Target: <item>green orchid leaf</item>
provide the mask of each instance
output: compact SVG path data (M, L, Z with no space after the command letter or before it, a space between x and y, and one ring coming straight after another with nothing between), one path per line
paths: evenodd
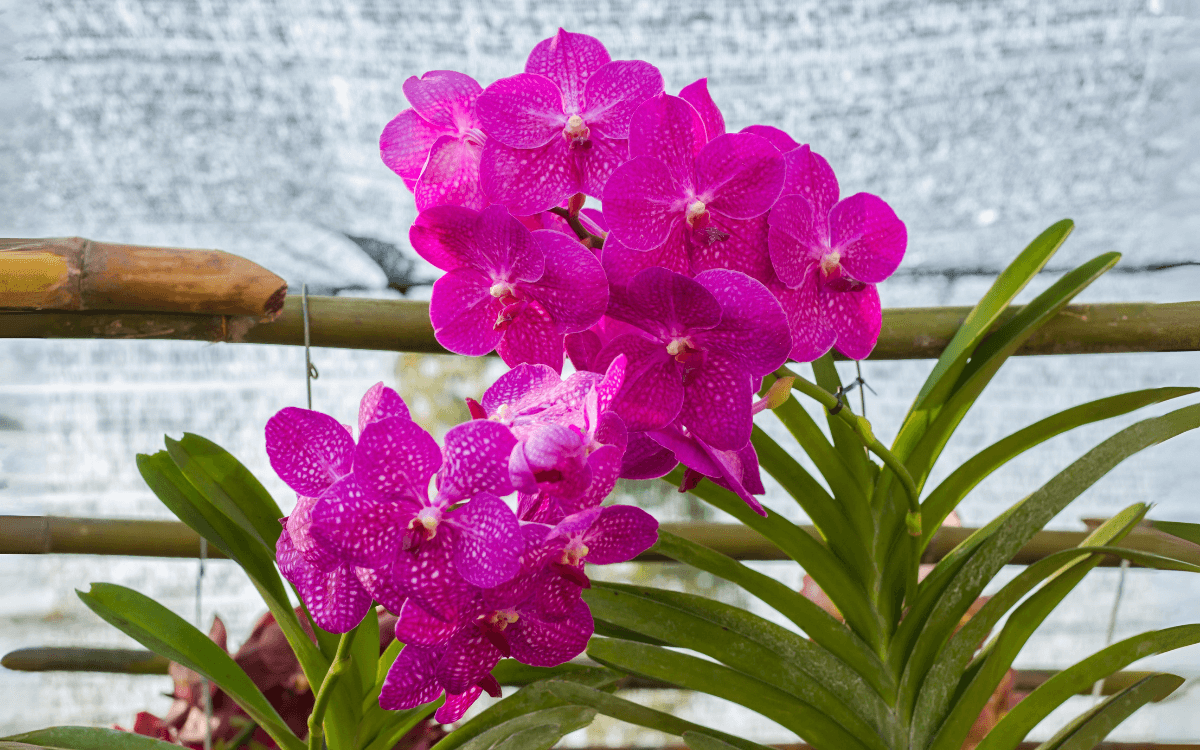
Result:
M899 629L893 643L892 664L901 666L909 660L908 650L918 637L925 640L924 659L930 659L992 578L1041 528L1083 492L1129 456L1200 425L1200 404L1134 424L1115 434L1077 460L1032 494L963 542L971 559L963 563L963 555L951 555L941 561L931 574L939 588L926 588L913 607L913 613ZM912 698L928 663L923 661L912 668L905 668L906 682L902 683L901 694ZM937 572L957 566L962 568L950 578Z
M781 627L738 608L695 595L641 587L597 582L583 594L596 619L617 622L629 629L669 641L672 645L703 653L732 668L782 690L823 712L869 746L881 750L887 745L883 738L896 735L888 705L857 673L816 644Z
M883 621L873 607L861 585L844 565L829 549L798 527L777 514L769 511L766 518L758 515L743 501L732 493L710 482L701 482L689 492L733 516L772 542L801 566L832 599L853 630L873 646L883 643ZM682 479L682 472L678 469L664 478L678 487Z
M1134 662L1149 656L1200 643L1200 625L1194 624L1174 627L1140 634L1111 645L1072 666L1057 673L1036 689L1002 718L977 748L977 750L1015 750L1033 728L1068 699Z
M512 750L522 746L508 744L509 740L534 730L543 742L548 729L552 729L555 736L551 746L567 734L590 725L594 719L596 712L589 708L568 705L532 711L490 728L460 746L465 750L498 750L503 747ZM439 744L434 746L434 750L439 750Z
M1017 295L1041 270L1065 240L1074 227L1073 221L1063 220L1053 225L1032 241L997 278L990 288L968 315L942 354L919 392L900 432L893 451L905 459L941 406L949 396L966 366L968 358L999 317Z
M27 750L32 747L49 748L56 748L64 750L178 750L179 746L149 737L115 729L77 726L60 726L36 730L7 737L0 738L0 747L6 747L12 750Z
M622 671L671 683L684 689L699 691L743 705L776 722L798 735L818 750L865 750L867 746L822 712L789 694L739 671L702 659L659 647L609 638L592 638L587 653L594 660Z
M291 605L282 581L274 565L273 551L268 552L260 543L208 501L184 475L164 450L152 455L137 455L137 465L144 479L155 494L178 518L240 565L257 588L297 657L307 680L317 690L328 668L330 662L316 647L305 632Z
M359 733L360 739L369 739L368 743L358 745L366 750L392 750L403 737L419 724L435 712L444 703L444 698L440 697L434 701L428 704L410 709L399 711L383 711L384 721L375 732L368 736L366 732L360 728Z
M546 684L546 688L561 699L572 704L590 707L603 714L627 723L645 727L669 734L686 736L687 733L702 732L710 736L722 738L728 747L738 750L768 750L765 746L677 718L667 713L648 708L627 700L573 683L550 680Z
M849 569L853 570L864 586L873 576L870 556L863 540L871 537L872 525L866 495L856 487L851 497L841 494L835 501L776 441L755 425L752 436L752 443L762 468L779 482L809 516L828 542L831 550ZM861 527L855 528L842 511L842 507L859 509ZM793 397L782 409L786 411L789 405L804 413ZM841 462L840 456L819 436L836 461ZM854 481L847 472L843 479L853 485ZM815 425L809 417L808 421L815 430Z
M515 693L492 705L438 742L431 750L473 750L492 747L495 743L521 730L558 723L564 734L590 724L595 714L594 709L568 704L545 688L548 681L540 681L522 688ZM553 678L557 680L574 682L593 689L602 690L616 683L622 676L607 669L590 668Z
M1144 678L1134 685L1109 698L1075 719L1048 741L1039 746L1039 750L1092 750L1118 725L1147 703L1160 701L1175 691L1185 682L1184 678L1175 675L1160 673Z
M1123 415L1144 407L1198 392L1198 388L1157 388L1128 393L1096 400L1065 410L1022 429L988 447L963 463L930 493L922 505L924 528L922 546L927 545L943 521L975 486L1013 458L1053 437L1081 426Z
M153 600L131 589L107 583L93 583L89 592L76 591L81 600L98 615L151 650L194 671L211 680L242 707L271 737L283 750L304 750L304 745L292 732L253 682L226 651L185 620Z
M492 750L550 750L565 734L559 724L546 724L540 726L518 731L492 746Z
M1200 524L1163 521L1155 520L1150 522L1153 528L1181 539L1190 543L1200 545Z
M737 750L741 747L747 747L747 745L738 745L715 738L711 730L704 730L707 734L694 731L683 732L682 738L689 750ZM754 743L750 746L766 750L766 746L758 745ZM740 740L744 743L749 741Z
M1085 573L1102 558L1094 551L1113 549L1102 546L1122 540L1143 518L1149 506L1138 502L1112 517L1090 534L1076 550L1065 550L1050 556L1028 567L995 595L964 625L949 640L928 668L919 687L920 692L913 715L912 734L923 741L932 733L949 710L952 697L961 683L962 676L977 649L1005 613L1044 580L1081 566L1090 560L1090 564L1080 568ZM915 682L922 675L917 671L927 666L929 648L920 649L920 645L937 644L926 640L924 632L905 676Z
M666 556L734 583L758 598L794 623L818 644L839 658L870 683L873 689L890 702L895 696L896 686L890 673L876 654L855 634L809 599L780 582L714 550L660 529L658 542L653 549Z

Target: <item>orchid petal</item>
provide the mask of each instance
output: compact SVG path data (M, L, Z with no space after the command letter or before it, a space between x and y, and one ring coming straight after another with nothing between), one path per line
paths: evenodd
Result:
M858 193L838 203L830 214L831 245L839 252L841 266L853 279L870 284L876 284L888 278L896 269L903 258L907 241L906 228L888 204L876 196L865 193Z
M523 364L543 364L561 372L563 357L563 334L551 315L538 301L532 300L519 305L520 312L509 323L496 347L496 351L504 362L511 367Z
M509 457L517 441L509 429L500 423L484 420L474 420L452 427L445 436L443 452L444 461L438 484L440 493L452 501L469 498L482 492L492 493L502 496L510 494L513 490L507 467Z
M426 120L447 130L456 131L469 126L473 120L473 111L476 99L484 89L471 77L455 71L437 70L428 72L419 78L414 76L407 79L403 85L404 94L415 110Z
M775 204L783 189L786 168L783 155L765 139L750 133L723 134L712 140L701 150L696 159L697 194L707 198L704 202L709 210L737 219L749 219L764 214Z
M306 562L292 544L286 532L278 538L276 556L282 574L294 585L318 626L330 632L343 633L350 631L362 621L371 605L371 598L360 584L352 567L343 563L327 573Z
M580 599L582 588L578 583L566 577L565 572L572 571L570 566L547 566L539 579L534 601L535 608L539 615L548 620L558 620L570 614L575 610ZM584 575L580 569L577 575Z
M526 397L560 383L560 375L548 365L526 364L517 366L500 376L493 385L486 390L481 400L481 405L491 417L497 414L502 406L508 407Z
M393 417L372 423L364 429L355 453L355 474L364 491L378 497L401 497L420 502L426 497L429 480L442 465L442 453L433 437L411 419Z
M565 198L580 191L580 180L577 161L565 138L556 137L540 147L529 149L518 149L506 145L493 138L485 144L480 165L481 182L484 192L491 200L506 206L516 215L532 215L559 205Z
M545 271L536 283L524 287L529 297L538 301L549 312L558 328L565 333L583 331L596 323L606 310L608 302L608 283L600 262L593 253L572 237L548 230L539 230L532 234L545 258Z
M791 340L786 318L778 302L766 286L740 272L725 270L709 270L698 275L694 280L709 291L721 306L722 314L721 322L717 327L694 335L693 339L701 348L723 351L735 357L743 369L756 376L763 376L774 371L786 362L791 345Z
M468 140L447 135L439 138L431 148L427 163L418 180L414 189L416 208L421 211L440 205L462 206L473 209L483 209L487 204L480 182L479 170L482 151L482 146Z
M358 424L360 436L368 424L383 419L396 416L412 419L410 413L405 403L396 391L379 382L372 386L364 395L360 402Z
M629 442L622 459L619 477L629 479L652 479L664 476L674 469L678 462L673 452L656 442L644 432L630 434Z
M436 340L450 351L468 356L482 356L494 350L504 333L495 327L503 307L499 300L490 293L491 279L472 268L459 268L449 272L434 282L429 310Z
M564 105L570 112L577 113L588 79L612 60L603 44L597 39L587 35L568 32L560 28L555 36L539 42L530 53L525 65L525 72L542 75L550 79L562 90Z
M753 392L750 373L746 370L739 357L715 351L709 351L704 365L690 374L684 385L685 395L678 419L697 437L715 448L727 450L738 450L750 439L752 426L751 399Z
M713 328L721 322L721 308L719 302L698 282L681 274L658 268L650 268L638 273L623 292L614 289L608 312L609 316L629 323L665 341L675 337Z
M839 186L836 176L827 161L808 146L804 145L785 154L786 173L784 195L800 195L808 201L815 215L825 216L839 200ZM827 235L821 235L827 241Z
M445 655L438 661L435 674L437 679L449 693L462 693L488 675L499 661L502 654L483 633L479 628L472 625L460 629L446 645Z
M850 359L859 360L867 358L874 347L880 334L882 321L880 300L876 287L869 283L848 291L826 291L827 308L827 319L836 336L836 348Z
M460 574L471 584L485 588L497 586L511 579L520 570L520 557L524 550L524 542L516 515L501 499L482 492L461 508L450 513L445 520L459 533L454 550L454 563Z
M662 75L656 67L644 61L613 61L599 68L587 80L584 91L582 117L595 136L597 130L610 138L625 139L629 138L630 120L635 110L648 99L663 93L664 87Z
M794 288L805 282L806 276L828 251L829 229L827 215L816 213L807 199L799 195L784 195L776 204L769 215L768 248L773 267L779 278L785 285Z
M584 149L577 149L572 152L575 162L578 179L577 191L599 199L603 198L605 186L617 168L629 160L628 140L613 138L604 135L594 134L589 140L589 145ZM573 231L569 231L570 236L575 236ZM586 227L588 221L582 221Z
M400 710L414 708L433 701L443 693L443 687L436 678L436 669L445 649L418 646L414 645L403 648L385 676L379 695L380 706L387 710Z
M603 196L606 217L615 235L627 246L636 250L649 250L663 244L668 238L674 224L682 222L688 196L662 160L648 156L640 156L627 161L615 170L605 186Z
M555 138L560 137L567 120L562 92L554 82L545 76L529 73L521 73L497 81L487 87L477 102L478 117L488 137L515 149L533 149L543 146Z
M664 94L645 101L634 113L631 119L629 135L630 158L646 156L655 158L663 162L675 182L685 187L695 187L696 157L709 139L701 116L691 104L681 98ZM609 211L609 202L606 197L604 204L605 216Z
M602 343L598 335L592 329L575 333L567 334L564 341L565 351L573 366L580 371L590 371L593 362L602 347Z
M613 403L612 408L622 419L629 430L634 432L658 428L670 423L677 417L683 401L684 391L677 364L669 356L662 345L634 335L626 334L617 338L601 351L597 361L606 365L622 353L628 357L625 384Z
M313 507L311 533L317 541L333 548L342 559L356 565L373 568L385 565L394 560L401 544L402 535L417 506L413 503L400 503L393 499L365 492L355 474L342 480L329 491L324 500Z
M320 501L316 498L298 496L297 503L290 514L283 521L284 530L289 535L291 543L307 562L322 571L328 572L343 562L335 551L315 538L311 532L313 510Z
M458 617L469 602L475 590L460 574L454 562L459 546L456 534L439 533L434 538L421 542L414 552L401 551L392 567L392 578L389 584L396 589L406 591L410 600L423 607L431 614L442 619L453 620Z
M332 417L319 412L287 406L268 420L265 430L267 454L273 469L288 486L301 495L316 496L350 471L354 448L354 441L348 430Z
M446 699L443 705L438 708L434 715L434 721L442 725L451 724L460 720L466 712L482 694L483 688L477 683L461 693L446 693Z
M386 125L380 136L379 144L381 157L386 166L402 178L410 191L414 189L427 160L430 150L439 137L447 134L446 130L424 119L413 109L405 109Z
M554 620L545 619L533 609L522 609L520 619L505 630L512 649L512 656L524 664L541 667L552 667L566 662L582 653L594 630L594 625L590 610L581 599L566 617Z
M360 582L374 600L385 607L390 612L396 614L400 613L408 600L410 594L409 590L402 582L397 579L396 570L397 566L394 564L373 569L362 567L356 567L356 573ZM402 562L399 568L407 570Z
M626 505L614 505L603 508L591 527L583 534L582 541L589 548L585 560L590 563L603 565L625 562L644 552L657 542L658 522L647 512L637 507Z
M693 106L696 110L704 124L707 139L710 140L727 132L723 116L709 93L707 85L707 78L702 78L685 87L680 91L679 96Z
M407 645L431 646L445 643L463 626L462 617L447 621L434 617L424 608L409 600L402 609L395 626L395 638Z
M821 287L819 268L814 264L803 278L801 283L795 290L779 285L771 288L787 316L792 342L790 358L798 362L809 362L821 357L833 346L837 336L829 321L828 304L824 297L826 293Z
M490 206L480 211L454 206L436 206L420 212L410 231L410 242L421 257L443 270L451 271L463 267L472 268L488 276L514 281L536 281L544 272L544 259L534 243L531 233L501 206Z
M714 269L727 269L742 272L763 283L768 283L776 277L771 261L768 246L769 227L766 215L744 220L732 219L714 212L711 216L709 227L728 237L709 242L701 242L702 236L694 232L690 244L690 271L697 273Z
M767 140L781 152L786 153L800 147L800 144L793 139L784 131L778 128L767 125L752 125L744 128L738 132L755 134Z
M688 244L684 236L684 222L674 222L666 241L656 247L645 251L633 249L624 244L616 234L609 234L603 246L601 259L605 273L611 284L626 285L640 272L648 268L662 268L685 275L691 273L688 255Z

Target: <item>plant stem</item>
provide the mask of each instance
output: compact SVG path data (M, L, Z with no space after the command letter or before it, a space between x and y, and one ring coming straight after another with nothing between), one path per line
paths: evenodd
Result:
M591 234L582 224L577 215L571 214L567 209L560 207L553 207L548 211L564 219L582 242L591 248L596 249L603 247L604 242L604 238Z
M308 742L308 750L321 750L323 743L323 720L334 690L342 675L350 670L352 662L350 648L357 628L341 635L334 659L321 685L315 700L313 708L308 720L309 733Z
M908 509L905 520L909 538L909 546L912 557L909 574L906 580L906 590L909 600L915 594L917 586L917 572L920 556L920 542L922 527L919 492L911 475L903 463L874 436L869 421L864 417L854 414L845 403L832 393L783 366L776 374L780 377L793 377L792 388L818 401L829 413L834 414L848 424L870 452L878 456L900 481L907 499Z

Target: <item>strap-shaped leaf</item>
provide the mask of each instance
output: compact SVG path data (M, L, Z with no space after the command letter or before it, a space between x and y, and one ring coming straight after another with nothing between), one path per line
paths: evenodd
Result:
M557 723L567 732L589 724L594 716L594 709L569 704L547 690L543 681L527 686L489 707L437 743L431 750L445 750L485 748L520 730ZM607 669L586 669L556 678L581 684L594 689L603 689L614 684L620 679L620 675ZM505 726L507 730L493 731ZM477 744L468 744L479 739Z
M929 494L922 504L922 515L924 526L922 545L927 545L943 521L972 489L988 476L1015 457L1053 437L1078 427L1119 416L1144 407L1198 392L1197 388L1171 387L1142 390L1100 399L1065 410L1022 429L988 447L963 463Z
M115 729L77 726L57 726L0 738L0 747L7 747L13 750L26 750L30 747L57 748L64 750L178 750L179 746L149 737Z
M98 615L151 650L210 679L235 701L285 750L304 750L304 745L294 734L252 681L227 652L188 622L157 602L131 589L108 583L93 583L89 592L76 591L81 600Z
M952 433L1006 360L1039 329L1055 317L1079 293L1116 264L1120 258L1120 253L1106 253L1091 260L1066 274L1026 305L1011 319L981 342L972 353L952 392L938 411L933 423L927 428L905 463L918 486L922 486Z
M496 744L492 746L492 750L550 750L566 734L558 723L553 723L522 730L510 735Z
M980 744L976 750L1015 750L1028 734L1054 710L1070 698L1135 661L1157 654L1200 643L1200 624L1190 624L1140 634L1116 643L1057 673L1036 689L1003 717Z
M711 731L708 735L693 731L683 733L682 737L689 750L737 750L740 746L729 743L711 736ZM765 746L757 746L761 748L765 748Z
M967 359L1001 314L1016 296L1044 266L1065 240L1074 227L1073 221L1067 219L1054 224L1031 242L997 278L989 290L971 311L942 354L922 387L897 438L894 451L904 459L951 392L967 363Z
M597 619L610 621L711 657L732 668L778 688L816 708L841 725L868 746L883 750L886 738L899 736L886 703L860 676L821 647L773 623L732 606L694 595L635 586L596 582L583 596Z
M972 725L1028 640L1045 619L1089 572L1101 561L1103 555L1092 554L1061 569L1041 588L1015 609L999 634L988 643L974 661L977 668L968 668L961 682L952 707L933 739L930 750L956 750L964 741ZM1135 505L1094 531L1085 541L1097 543L1122 539L1140 520L1146 509ZM918 730L914 722L914 737Z
M152 455L137 455L137 465L144 479L155 494L178 518L240 565L259 591L298 659L307 680L317 690L328 668L330 662L315 646L304 631L292 607L273 561L273 555L208 501L183 474L164 450Z
M401 711L384 711L384 720L375 733L368 738L360 727L359 737L370 742L359 745L366 750L390 750L396 746L399 741L415 727L433 713L444 701L444 697L440 697L434 701L423 706Z
M1158 530L1192 543L1200 545L1200 524L1164 521L1155 520L1151 522L1151 526Z
M278 520L284 515L278 505L254 475L235 457L216 443L195 434L186 433L180 442L166 437L167 451L185 476L217 507L227 516L244 528L251 530L273 552L282 528Z
M948 712L953 695L972 656L1004 614L1041 582L1088 559L1090 555L1083 549L1108 550L1104 545L1120 541L1140 522L1149 507L1137 502L1108 520L1090 534L1077 549L1060 551L1028 567L998 592L945 644L925 675L919 687L920 692L913 715L913 737L927 739ZM919 676L916 671L925 661L925 654L915 650L906 677L914 680ZM1169 561L1176 568L1184 563ZM1094 558L1092 563L1098 563L1100 558Z
M622 671L668 682L684 689L699 691L743 705L776 722L798 735L818 750L865 750L866 745L818 710L781 690L734 669L698 658L659 647L615 639L593 638L589 644L587 653L594 660Z
M1117 726L1145 704L1160 701L1172 693L1185 682L1184 678L1175 675L1160 673L1147 677L1108 699L1076 718L1048 741L1040 745L1038 750L1092 750Z
M547 728L554 732L556 742L568 733L589 726L594 719L596 712L592 709L579 706L567 705L532 711L516 717L490 728L462 744L462 750L499 750L503 747L509 750L517 750L519 746L506 744L508 740L533 730L544 739ZM439 748L440 743L433 748Z
M646 707L624 699L574 683L550 680L546 684L546 689L568 703L591 707L603 714L627 723L645 727L669 734L684 736L688 733L702 732L712 737L721 738L726 746L738 750L769 750L765 746L684 720L667 713Z
M969 561L962 565L962 555L952 555L942 561L930 577L934 577L940 569L961 564L961 568L949 581L944 575L937 578L940 589L928 619L909 618L913 625L902 627L893 643L892 664L904 664L909 657L903 651L918 628L927 645L926 655L935 649L947 638L963 615L998 571L1048 522L1084 491L1125 459L1143 449L1200 426L1200 405L1194 405L1134 424L1113 435L1062 471L1036 491L964 542L966 548L978 547L971 552ZM901 687L901 695L911 698L924 675L924 668L920 664L904 671L908 674Z
M867 498L847 472L842 480L855 488L852 492L844 488L836 501L813 479L811 475L776 442L756 425L753 430L752 441L761 466L794 498L824 536L831 549L844 564L855 573L864 586L873 578L871 559L864 541L874 533ZM801 412L836 462L844 464L793 396L775 412L791 408ZM842 508L858 508L864 525L856 529L843 512Z
M873 688L889 702L894 700L896 688L891 673L863 640L813 602L774 578L754 570L723 554L660 529L659 538L654 550L666 556L736 584L786 617L817 643L839 658L870 683Z
M826 547L800 528L775 513L768 511L768 517L762 518L734 494L710 482L701 482L689 492L733 516L772 542L803 568L832 599L849 624L863 639L874 647L883 641L883 621L874 609L861 585L838 558ZM667 476L666 480L678 487L683 473L678 469Z

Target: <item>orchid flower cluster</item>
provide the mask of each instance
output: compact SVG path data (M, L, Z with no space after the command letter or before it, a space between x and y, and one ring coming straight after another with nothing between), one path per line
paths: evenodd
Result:
M598 39L561 30L533 48L523 72L483 87L465 74L439 70L406 80L404 91L412 106L387 125L380 139L383 160L414 193L419 214L409 234L414 250L445 273L433 286L430 313L437 340L451 352L478 357L495 351L511 369L470 406L473 420L450 429L442 446L414 422L398 394L378 384L362 398L357 437L330 415L285 408L267 424L267 450L277 474L300 496L278 543L277 560L322 629L346 633L377 603L398 615L396 637L406 645L384 682L379 703L389 710L416 706L446 695L436 720L454 722L484 690L499 694L491 671L503 656L534 666L554 666L581 654L594 626L580 592L589 585L584 565L628 561L655 543L658 523L636 507L602 504L619 478L656 479L683 464L685 491L707 476L766 515L756 496L764 493L751 437L753 415L772 401L754 398L765 377L789 360L812 361L834 347L855 360L868 356L881 332L881 310L876 285L893 273L905 252L906 228L883 200L863 192L841 200L837 179L825 159L776 128L758 124L730 134L702 79L669 96L658 69L643 61L613 61ZM601 200L602 211L585 207L587 196ZM561 378L567 358L576 372ZM502 498L516 493L515 510Z

